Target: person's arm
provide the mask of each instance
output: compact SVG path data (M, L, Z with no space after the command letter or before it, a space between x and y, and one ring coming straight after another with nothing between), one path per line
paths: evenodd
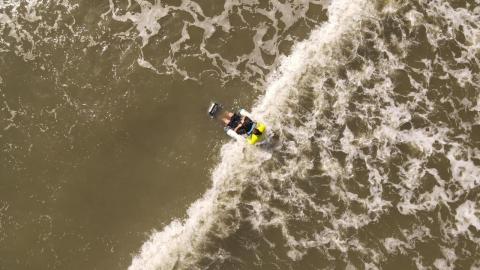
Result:
M243 126L243 120L242 122L238 124L236 128L234 130L235 132L239 131L237 130Z
M246 117L245 116L243 117L242 118L240 122L236 128L234 130L236 133L238 129L244 125Z

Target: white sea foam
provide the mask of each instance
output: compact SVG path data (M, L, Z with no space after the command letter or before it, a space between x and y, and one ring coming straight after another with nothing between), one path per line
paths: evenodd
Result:
M469 229L470 226L474 227L476 230L480 230L480 207L473 201L468 200L462 204L456 209L456 213L455 218L457 222L456 225L456 233L461 234L466 233Z
M225 77L239 76L248 82L252 76L265 76L265 70L270 70L272 66L276 66L276 59L273 63L266 63L262 53L266 53L278 60L280 41L293 38L282 33L292 27L295 23L304 18L310 3L326 5L327 1L318 1L304 0L293 3L286 1L273 1L265 8L259 8L259 1L245 1L229 0L225 2L220 13L209 16L203 11L202 6L194 1L182 0L179 6L170 5L158 0L153 3L142 0L135 0L141 11L132 11L129 4L126 10L122 10L116 7L114 1L110 0L110 10L103 15L111 14L114 20L130 23L134 26L120 35L127 37L134 38L138 37L142 40L141 44L142 48L149 44L151 38L157 35L161 35L164 28L159 21L173 15L175 20L176 13L188 14L189 19L182 20L181 36L175 41L160 46L169 46L169 52L167 56L163 56L162 66L152 65L156 72L178 72L189 77L195 77L185 68L178 64L178 57L183 54L190 37L187 28L194 26L203 30L202 39L198 47L199 51L190 53L210 59L218 74ZM234 59L227 59L218 52L208 48L207 44L215 32L221 30L226 33L230 33L236 29L231 24L231 18L233 14L238 15L245 24L244 11L253 11L258 14L262 14L268 21L248 26L255 32L252 38L254 48L249 52ZM142 53L141 59L138 63L150 62L151 56L147 56ZM266 38L266 33L273 30L273 36ZM240 65L244 65L248 68L240 72ZM170 38L165 35L162 39ZM153 57L158 58L159 54Z
M438 269L454 269L454 264L457 259L458 259L453 248L441 247L441 251L444 257L443 258L439 258L434 261L434 266Z

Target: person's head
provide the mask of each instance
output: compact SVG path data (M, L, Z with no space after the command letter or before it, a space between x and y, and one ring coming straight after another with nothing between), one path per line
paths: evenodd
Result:
M256 128L253 130L253 134L258 136L262 135L262 132Z

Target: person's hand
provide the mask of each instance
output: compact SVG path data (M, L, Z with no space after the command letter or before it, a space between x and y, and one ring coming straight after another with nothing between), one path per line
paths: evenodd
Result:
M236 133L241 126L242 128L242 123L241 123L239 124L238 124L236 128L234 130Z

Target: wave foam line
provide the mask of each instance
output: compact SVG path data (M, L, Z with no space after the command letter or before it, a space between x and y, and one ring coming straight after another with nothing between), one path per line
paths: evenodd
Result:
M191 205L187 211L187 218L183 220L174 220L161 231L153 233L148 241L143 244L139 253L133 259L129 270L170 269L176 267L193 269L196 261L197 251L215 226L221 226L219 221L229 209L235 209L240 197L233 195L224 195L229 191L241 188L244 181L249 181L248 176L241 172L250 171L258 165L259 160L268 159L269 155L264 152L252 149L243 154L245 145L232 142L223 146L221 152L221 161L212 174L212 187L199 199ZM327 54L358 21L368 10L364 8L368 1L360 0L356 1L342 0L332 1L328 11L329 20L311 33L309 39L299 43L295 46L291 55L283 58L278 71L270 76L267 91L252 110L276 130L280 129L276 120L285 117L283 110L292 94L298 91L295 86L311 63L319 64L315 56L323 53ZM215 228L216 232L228 234L228 228Z

